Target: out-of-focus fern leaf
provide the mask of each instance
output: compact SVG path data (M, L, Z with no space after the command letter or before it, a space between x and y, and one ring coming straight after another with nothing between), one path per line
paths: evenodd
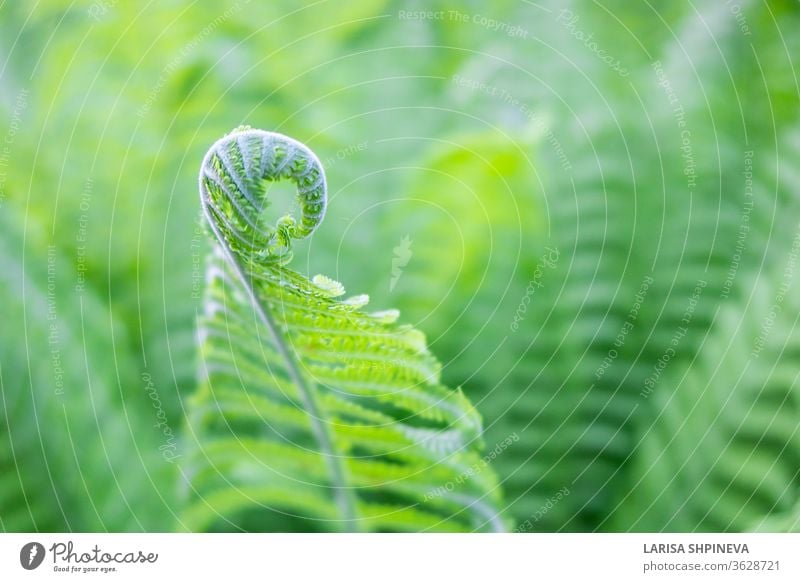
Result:
M772 514L785 515L797 501L798 452L797 431L797 302L788 296L761 355L752 356L782 286L792 282L783 279L796 228L798 177L789 160L797 158L796 111L785 102L793 89L796 109L797 86L790 55L798 40L791 38L789 51L776 51L772 38L796 27L799 15L782 7L771 13L751 2L745 12L758 52L746 42L721 6L708 5L702 22L711 27L711 35L699 30L699 22L687 23L680 34L689 54L706 56L695 60L675 53L664 55L664 68L671 87L682 99L687 127L691 127L697 185L684 211L669 210L670 219L680 216L683 225L667 239L685 241L682 247L665 245L655 264L658 271L674 274L671 284L656 301L665 308L648 326L654 331L643 343L642 357L650 361L656 385L642 386L646 402L634 420L640 444L631 451L628 480L606 526L616 530L737 530L772 527ZM687 167L687 158L674 154L665 161L675 171ZM706 84L691 83L683 73L689 61ZM699 299L693 303L694 288L700 280L707 282ZM750 83L751 78L766 74L767 83ZM768 60L759 55L761 47L774 56ZM696 100L698 86L704 89L703 101ZM674 338L679 345L667 354ZM691 337L681 337L687 327Z
M422 251L414 256L403 281L424 280L433 288L452 289L447 306L466 305L455 330L432 309L414 314L446 362L445 377L462 384L487 420L488 443L514 430L521 440L494 462L504 481L508 510L521 522L537 514L532 530L626 529L633 522L609 521L609 513L638 479L631 457L651 459L654 449L641 453L637 446L654 418L653 411L697 358L715 360L698 353L723 301L746 303L753 270L767 253L775 204L768 187L757 190L751 215L741 178L754 149L758 157L773 151L775 134L796 114L785 102L796 98L796 81L786 49L771 41L780 29L790 30L798 18L783 7L774 16L755 3L748 4L746 17L757 43L776 58L760 59L725 5L704 5L701 19L679 7L644 7L650 19L628 6L610 11L591 2L550 3L560 27L536 31L546 48L537 63L548 83L513 83L521 72L510 67L487 76L492 60L479 55L459 76L499 92L505 89L540 115L560 121L537 145L534 172L521 163L503 171L521 210L534 213L523 216L525 257L518 262L514 239L506 232L506 245L492 229L508 227L508 217L485 217L469 203L453 202L452 190L502 205L506 188L487 161L500 157L496 140L486 139L481 144L455 136L451 155L436 154L420 163L431 172L408 191L456 217L463 230L485 244L483 255L472 254L457 262L458 271L432 267ZM632 74L624 84L573 36L577 29L595 32L606 49L628 43L635 55L619 50ZM440 236L437 254L459 257L460 237L443 237L449 218L406 230L415 241ZM652 37L654 10L683 12L674 29L678 38ZM700 521L671 521L653 510L638 525L650 529L696 527ZM562 261L540 279L535 276L545 243L559 250ZM492 99L454 84L453 98L473 104ZM463 359L473 341L473 330L479 330L484 357ZM530 300L516 332L509 333L509 325L526 295ZM544 512L538 510L564 486L572 493ZM401 282L399 307L405 311L416 303ZM745 253L736 249L742 224L749 218ZM717 521L748 528L747 519L716 515ZM546 239L530 231L543 216L546 220ZM670 378L656 375L668 349ZM554 46L576 70L547 54ZM752 83L762 66L767 72L768 84ZM641 396L644 388L663 394L653 400ZM519 115L519 107L510 104L506 115ZM476 285L484 271L497 274ZM540 191L545 204L531 208ZM791 458L778 461L791 473ZM635 514L640 506L632 502L625 507ZM664 462L662 472L674 471L674 465ZM705 432L707 417L694 427ZM570 167L558 156L560 145Z
M423 251L415 255L398 287L400 307L436 336L434 345L446 359L445 376L464 385L487 421L486 441L491 445L515 433L520 439L492 462L503 478L507 514L524 523L565 486L572 492L537 519L536 530L554 530L573 519L570 529L586 529L612 496L607 481L632 446L631 435L622 429L635 404L635 396L618 389L619 367L598 381L593 375L619 334L646 272L631 264L632 206L621 192L631 171L605 155L600 162L607 184L596 183L597 161L588 152L592 143L570 140L572 172L563 172L544 137L538 136L535 156L530 138L491 131L457 138L422 162L426 172L409 187L409 200L392 218L399 224L416 224L410 235ZM422 304L415 299L413 289L424 281L442 305ZM596 129L595 137L609 144L620 144L621 136L614 128ZM427 204L445 219L419 220ZM543 197L541 178L555 194ZM439 241L436 253L429 252L431 241ZM562 193L583 192L582 199ZM603 244L610 231L616 239ZM437 266L448 256L447 266Z
M481 419L463 394L440 385L440 365L427 349L424 335L407 325L396 325L397 311L365 312L366 295L341 299L342 285L319 274L310 280L286 267L291 255L291 239L309 236L325 213L326 187L321 163L304 145L282 135L241 128L214 144L203 162L200 180L203 207L217 244L208 265L205 311L199 326L201 380L199 390L191 403L190 428L196 446L184 466L192 493L183 524L190 529L446 530L498 530L504 527L495 510L500 494L493 474L480 457ZM301 219L283 216L273 228L266 218L270 184L288 178L297 185Z
M637 420L643 435L632 462L629 489L614 508L613 529L653 530L653 523L666 530L733 531L787 531L797 527L797 506L800 499L800 426L797 420L800 409L800 376L797 365L800 354L800 304L796 272L800 261L800 224L797 219L800 206L794 193L800 184L800 175L793 170L771 176L771 167L790 167L789 161L800 155L800 133L789 127L779 145L779 160L765 153L763 159L754 159L747 178L754 200L778 205L783 211L772 216L770 225L755 222L760 215L754 212L750 228L771 232L768 254L756 232L746 240L762 264L757 271L740 264L737 274L739 304L733 300L719 307L714 323L688 367L669 368L662 382L671 389L653 391L651 404Z
M800 431L797 420L800 401L798 369L793 364L800 348L797 326L797 287L783 279L783 268L770 280L757 281L749 309L744 312L732 303L725 306L718 315L715 326L689 370L676 369L663 380L673 389L653 392L652 413L641 420L647 426L633 461L630 492L618 502L615 528L649 530L654 523L667 530L741 531L753 528L772 530L772 515L790 515L800 496L797 479L800 472ZM790 320L775 320L775 311L795 314ZM800 239L796 239L792 252L797 257Z
M123 331L109 326L109 314L90 290L77 291L79 283L72 265L53 245L41 244L31 232L25 243L17 218L6 207L0 215L0 295L4 321L0 328L0 531L162 531L174 526L174 489L158 485L175 482L175 468L164 459L159 448L163 443L161 431L153 427L158 421L152 401L141 388ZM135 397L120 399L120 377L127 384L136 386ZM38 251L45 261L22 263L21 257ZM112 336L116 350L112 359L105 352Z

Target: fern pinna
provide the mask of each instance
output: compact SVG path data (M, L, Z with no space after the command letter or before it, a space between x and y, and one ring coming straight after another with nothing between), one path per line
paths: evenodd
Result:
M439 384L440 365L428 350L422 333L408 325L397 325L398 311L364 312L368 298L363 294L340 300L345 291L339 283L319 274L311 280L287 268L293 240L309 236L321 222L326 208L326 184L322 164L308 148L287 136L244 127L215 142L203 161L200 176L201 205L216 242L208 264L204 313L199 321L200 386L190 405L189 432L193 442L184 466L190 501L182 522L188 529L309 531L497 531L507 527L498 517L499 489L494 475L480 454L481 420L464 395ZM300 219L286 215L271 226L265 217L269 184L286 178L296 184Z

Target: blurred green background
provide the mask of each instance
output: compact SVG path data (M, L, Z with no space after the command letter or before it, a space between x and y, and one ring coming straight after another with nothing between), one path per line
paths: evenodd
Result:
M49 0L0 4L0 530L145 531L179 529L182 503L181 442L185 402L195 386L194 320L200 305L206 237L199 225L197 172L209 144L240 124L286 133L310 146L326 166L330 196L328 217L314 236L297 247L293 268L308 274L325 273L423 330L444 366L444 383L462 387L483 415L488 449L513 434L520 438L492 463L504 485L507 515L524 531L796 530L800 516L800 346L797 271L800 208L799 5L795 1L667 2L584 1L412 2L379 1L293 3L228 0L212 3Z

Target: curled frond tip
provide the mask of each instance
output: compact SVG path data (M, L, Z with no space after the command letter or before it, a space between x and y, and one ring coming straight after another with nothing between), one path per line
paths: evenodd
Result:
M240 127L216 142L209 150L203 161L199 177L201 202L206 217L219 242L228 250L246 259L287 261L290 256L291 241L309 236L324 218L327 200L325 175L320 161L310 149L303 144L284 135L246 127ZM275 224L269 224L264 215L269 203L267 192L269 183L287 179L296 185L300 216L287 215L278 219Z

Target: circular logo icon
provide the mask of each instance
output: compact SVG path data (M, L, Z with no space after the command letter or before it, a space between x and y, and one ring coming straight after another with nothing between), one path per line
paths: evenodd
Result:
M23 568L27 570L32 570L38 567L43 561L45 557L45 549L43 545L37 542L29 542L23 546L20 552L20 562Z

